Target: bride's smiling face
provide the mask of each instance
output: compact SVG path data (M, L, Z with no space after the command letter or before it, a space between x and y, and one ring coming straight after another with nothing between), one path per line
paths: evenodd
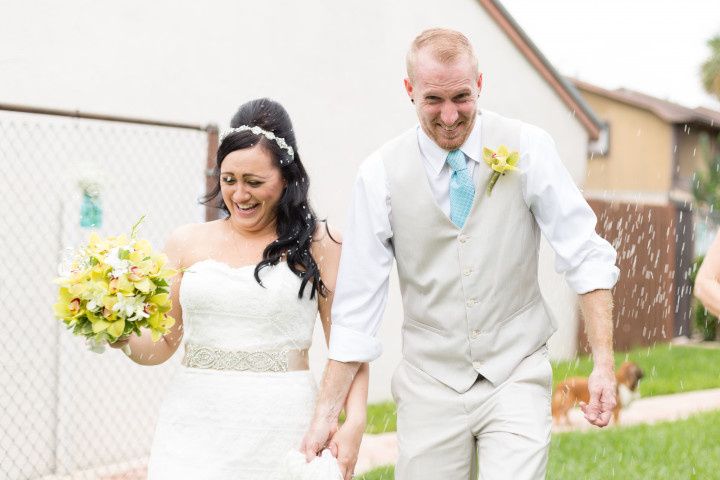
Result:
M277 206L282 196L286 183L279 168L275 164L270 153L258 144L253 147L234 151L230 153L223 159L220 174L220 181L222 196L225 204L230 213L230 220L235 227L246 232L260 232L274 225L276 220Z

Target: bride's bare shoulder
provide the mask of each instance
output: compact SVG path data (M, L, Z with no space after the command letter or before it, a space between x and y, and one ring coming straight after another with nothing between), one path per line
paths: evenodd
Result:
M191 223L182 225L175 228L168 236L168 241L185 242L197 240L201 240L208 235L211 235L219 230L222 220L216 220L202 223Z
M198 253L198 248L207 245L207 239L214 237L213 233L219 230L221 220L209 221L211 222L186 224L175 228L167 237L165 245L165 252L170 256L178 260L178 263L183 264L191 260L194 255Z
M342 235L339 230L331 226L325 221L318 221L315 232L313 236L313 243L312 247L314 251L313 253L317 253L321 257L332 252L339 252L342 244Z

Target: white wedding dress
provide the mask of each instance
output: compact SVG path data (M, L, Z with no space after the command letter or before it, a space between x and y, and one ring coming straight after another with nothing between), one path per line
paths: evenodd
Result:
M148 480L270 480L287 477L280 472L288 452L298 448L312 416L317 389L313 376L308 370L269 371L279 361L272 352L308 349L317 315L317 299L309 300L309 284L302 299L298 298L300 279L281 261L277 266L264 268L259 272L264 288L253 277L255 265L237 268L212 260L203 260L193 265L184 273L180 290L180 300L183 312L185 347L194 352L195 367L183 366L174 378L160 411L148 469ZM242 359L225 356L219 362L210 358L218 352L260 352ZM215 361L213 369L205 366L211 361Z

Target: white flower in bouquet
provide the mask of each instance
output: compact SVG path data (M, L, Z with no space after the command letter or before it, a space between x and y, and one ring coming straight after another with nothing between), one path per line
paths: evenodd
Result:
M113 247L108 253L105 257L105 263L112 268L111 277L117 278L127 273L131 263L127 260L120 258L121 247ZM130 249L127 251L130 252Z
M147 305L142 297L136 296L126 296L121 293L117 293L117 303L113 305L112 310L118 312L119 315L123 315L127 321L136 321L151 316L145 310Z

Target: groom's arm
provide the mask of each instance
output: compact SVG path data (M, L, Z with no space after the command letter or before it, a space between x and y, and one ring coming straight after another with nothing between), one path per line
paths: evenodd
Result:
M590 400L588 404L581 403L581 408L588 422L599 427L605 427L609 422L611 414L616 405L616 379L614 373L613 338L613 324L612 320L613 300L609 290L597 290L580 295L580 304L585 322L586 332L592 351L594 367L589 379Z
M361 166L355 183L351 205L345 231L336 287L332 304L329 349L329 361L324 374L312 424L303 441L302 450L309 460L327 444L337 428L338 417L346 400L350 387L362 363L368 363L380 356L382 349L376 335L381 323L388 294L389 276L394 257L390 239L392 235L389 217L389 204L383 163L378 155L372 155ZM353 396L349 401L348 408L354 411L358 405ZM367 367L362 368L360 378L367 375ZM342 435L332 441L343 442Z
M594 368L590 378L591 403L582 407L587 420L596 426L606 426L615 403L616 398L612 342L613 332L611 288L615 285L619 272L615 264L617 255L614 248L595 232L597 218L560 159L552 138L539 128L527 125L523 131L523 155L520 161L525 202L531 210L541 231L556 254L554 270L564 275L568 284L579 296L589 341L593 352Z

